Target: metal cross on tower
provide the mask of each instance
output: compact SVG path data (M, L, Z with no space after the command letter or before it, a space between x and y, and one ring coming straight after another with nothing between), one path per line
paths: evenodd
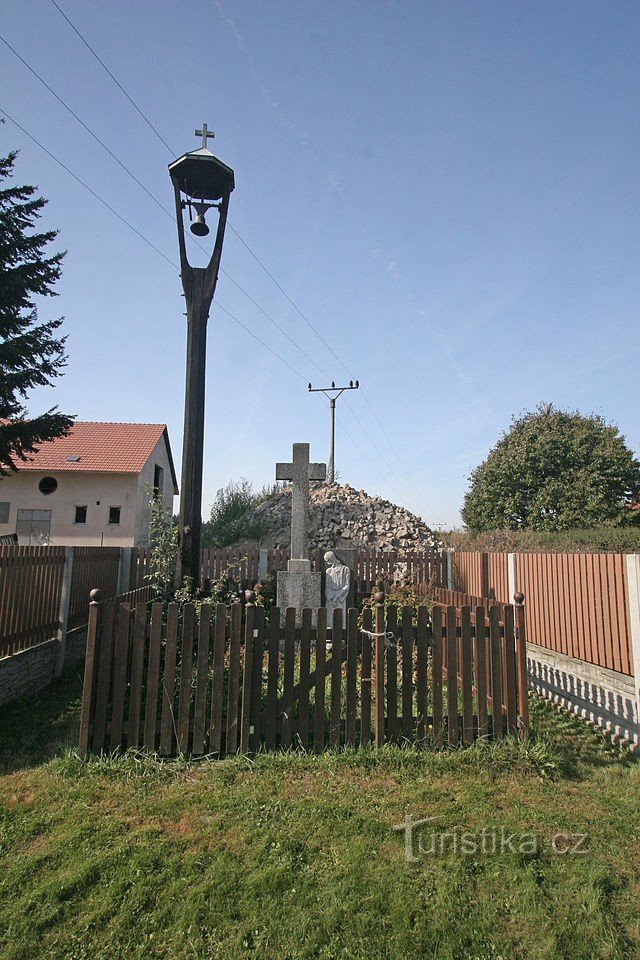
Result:
M202 141L201 148L206 150L207 146L207 142L208 138L214 138L215 134L213 131L209 132L206 123L203 123L202 130L195 130L195 136L202 136Z

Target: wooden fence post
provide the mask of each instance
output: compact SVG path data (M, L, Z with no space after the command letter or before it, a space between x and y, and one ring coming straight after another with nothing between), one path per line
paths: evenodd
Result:
M254 672L253 661L255 649L255 645L259 632L255 624L257 610L255 601L256 596L254 591L246 591L244 651L240 729L240 753L248 755L251 730L252 683L254 678Z
M380 747L384 744L385 734L385 615L384 601L385 596L381 583L380 588L374 595L375 605L375 725L374 730L375 746Z
M88 755L91 736L91 728L95 703L95 691L96 669L98 661L99 643L102 615L102 594L100 590L95 589L90 592L89 618L87 632L87 642L80 723L79 744L79 753L84 757Z
M518 677L518 727L523 736L527 734L529 727L528 686L526 638L524 601L524 593L514 593L516 631L516 657Z

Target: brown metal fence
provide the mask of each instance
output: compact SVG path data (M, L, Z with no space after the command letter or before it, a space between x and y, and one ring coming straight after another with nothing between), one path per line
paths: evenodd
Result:
M87 622L87 599L91 590L95 588L102 590L103 596L115 597L118 591L118 578L120 558L120 549L116 547L74 547L74 554L71 585L71 594L68 629L73 629Z
M296 628L296 610L287 609L283 626L278 608L271 609L267 625L263 608L204 604L197 611L193 604L139 606L134 613L127 604L91 604L79 744L82 754L135 747L163 754L220 755L295 747L318 752L330 748L409 743L425 747L468 745L479 737L500 737L528 726L525 626L521 608L505 607L502 623L495 605L491 610L434 606L432 626L428 608L366 608L360 624L357 610L334 611L330 623L325 609L317 610L317 626L312 626L312 610L303 611L301 628Z
M506 602L512 602L508 595L508 573L507 554L496 553L456 552L453 556L453 588L469 595Z
M0 546L0 657L4 657L46 640L56 633L58 626L62 583L65 561L65 547L23 546ZM85 596L85 617L88 592Z
M60 628L61 605L65 567L65 546L0 546L0 657L8 656L50 639ZM73 565L71 575L69 609L67 629L73 629L87 623L87 603L91 588L100 588L105 596L113 597L117 594L120 548L74 547L73 552Z
M633 659L628 608L628 592L624 554L517 554L516 561L518 586L526 595L527 630L532 641L552 650L628 675L633 674Z
M527 635L530 642L562 654L628 675L634 673L626 562L624 554L604 553L518 553L512 555L514 590L524 594ZM478 599L484 604L489 599L509 603L509 554L455 553L453 557L454 586L460 595Z

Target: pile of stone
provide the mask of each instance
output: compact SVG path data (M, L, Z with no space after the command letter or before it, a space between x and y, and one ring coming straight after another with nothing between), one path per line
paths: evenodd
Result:
M309 546L311 550L331 546L337 548L346 547L388 550L421 551L438 545L438 537L419 517L379 496L370 496L363 490L356 490L348 485L316 483L310 483L310 512ZM291 487L287 486L262 503L257 509L257 514L267 520L269 531L262 539L262 547L284 548L290 545Z

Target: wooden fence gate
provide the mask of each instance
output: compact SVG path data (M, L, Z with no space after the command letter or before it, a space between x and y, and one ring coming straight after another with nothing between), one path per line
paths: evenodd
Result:
M295 747L319 752L328 747L381 745L387 742L432 747L467 745L477 738L499 737L528 729L524 607L476 608L448 606L365 609L360 617L358 610L334 611L329 624L326 610L303 611L301 626L297 627L293 608L282 612L272 607L267 624L262 606L170 604L138 605L92 602L90 612L79 747L82 754L137 748L163 755L219 756Z

